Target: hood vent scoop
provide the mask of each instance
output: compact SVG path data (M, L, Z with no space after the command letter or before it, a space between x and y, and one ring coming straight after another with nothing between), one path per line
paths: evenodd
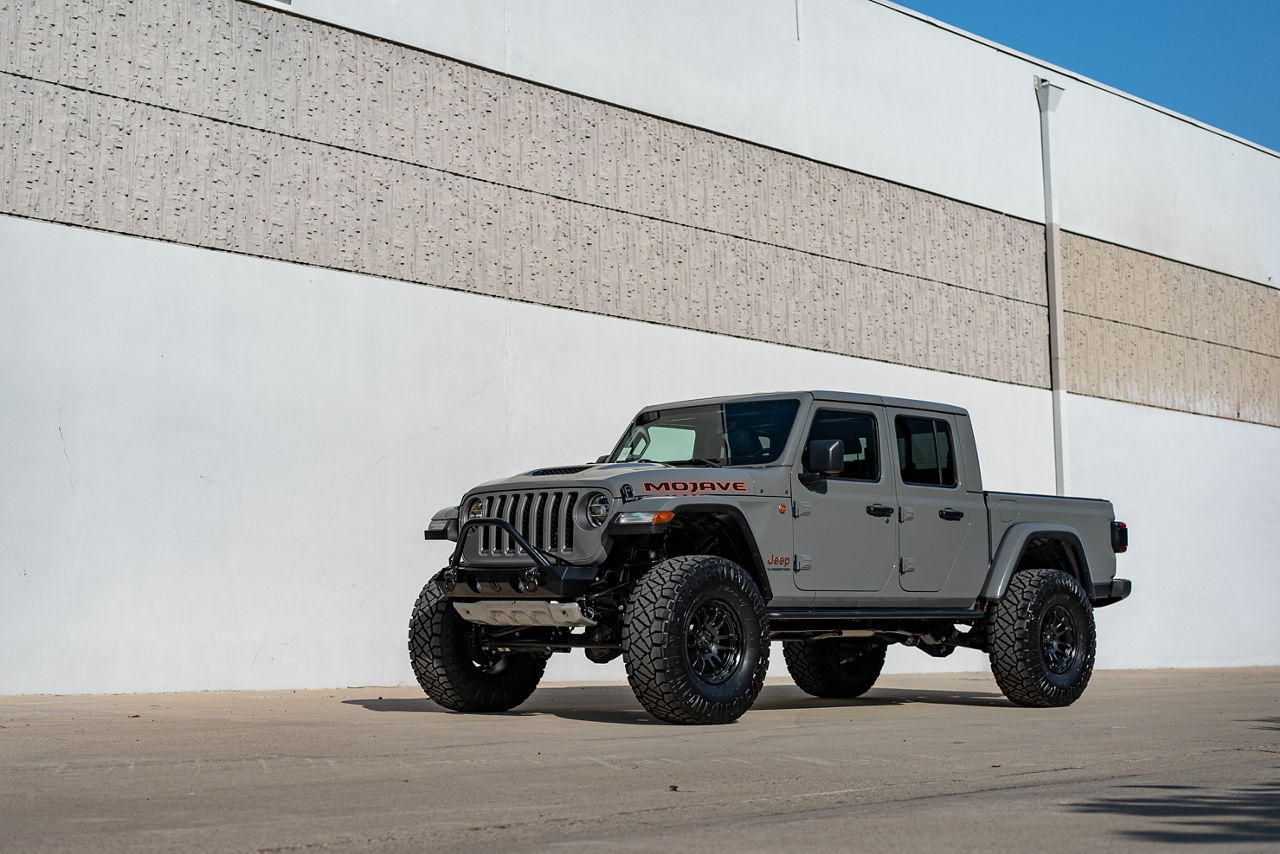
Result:
M537 469L529 472L527 476L537 477L544 476L560 476L576 474L593 467L592 464L583 465Z

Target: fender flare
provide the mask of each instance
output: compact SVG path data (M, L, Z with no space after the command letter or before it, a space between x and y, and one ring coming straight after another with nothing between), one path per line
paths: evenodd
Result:
M982 600L997 601L1005 595L1012 577L1030 541L1037 539L1048 539L1061 543L1072 557L1074 565L1069 571L1077 580L1090 600L1095 599L1095 591L1084 547L1078 531L1071 526L1040 523L1018 523L1007 529L998 548L981 595Z

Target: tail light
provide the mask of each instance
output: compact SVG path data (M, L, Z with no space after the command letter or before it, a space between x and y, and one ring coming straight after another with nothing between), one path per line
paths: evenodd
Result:
M1126 523L1119 521L1111 521L1111 542L1112 548L1115 553L1122 553L1127 551L1129 537Z

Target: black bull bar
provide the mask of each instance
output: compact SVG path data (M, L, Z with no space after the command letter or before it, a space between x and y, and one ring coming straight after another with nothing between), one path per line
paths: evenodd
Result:
M575 566L558 562L529 543L510 521L495 517L475 517L462 522L458 530L457 543L447 565L436 577L435 581L440 590L448 596L455 599L518 598L572 600L584 594L596 576L597 568L593 566ZM531 559L533 566L480 567L463 564L462 555L469 535L480 527L499 528L509 535L514 543Z

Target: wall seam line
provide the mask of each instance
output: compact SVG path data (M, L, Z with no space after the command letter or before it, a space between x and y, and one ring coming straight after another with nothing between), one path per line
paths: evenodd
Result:
M1072 310L1065 310L1066 314L1082 317L1186 340L1197 342L1280 361L1280 355L1260 351L1212 340L1178 333L1115 319Z

